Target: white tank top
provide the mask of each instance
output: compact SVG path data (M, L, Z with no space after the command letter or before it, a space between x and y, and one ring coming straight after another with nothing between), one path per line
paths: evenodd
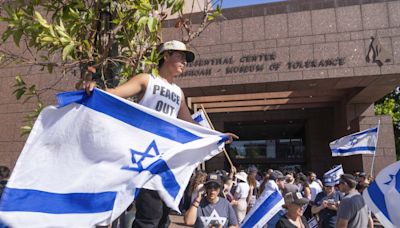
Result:
M177 117L180 108L182 96L182 92L180 88L175 84L171 84L166 80L160 77L156 77L150 74L148 84L145 92L143 97L140 101L139 104L154 110L172 117Z

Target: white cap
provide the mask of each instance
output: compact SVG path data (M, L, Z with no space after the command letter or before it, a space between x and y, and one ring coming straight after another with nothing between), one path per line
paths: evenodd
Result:
M179 41L175 40L170 40L172 41L168 41L162 44L160 49L159 52L161 54L165 51L170 51L168 50L175 51L180 51L185 52L186 56L186 60L188 63L194 61L195 57L195 54L191 51L187 49L185 44Z

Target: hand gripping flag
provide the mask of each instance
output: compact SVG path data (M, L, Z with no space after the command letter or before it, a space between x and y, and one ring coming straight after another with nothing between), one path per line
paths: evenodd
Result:
M358 154L373 154L375 153L378 135L378 126L376 127L367 129L363 131L343 137L334 141L330 143L330 147L332 152L332 156L346 156Z
M84 91L69 92L58 95L60 107L46 107L39 116L20 156L0 202L0 219L12 227L92 227L99 224L109 224L121 214L133 201L136 188L156 190L167 205L176 210L192 172L198 164L217 154L227 137L221 133L177 119L171 118L154 111L99 90L95 90L89 98Z
M269 221L276 220L274 223L278 221L283 214L282 211L282 206L284 202L283 198L277 186L275 188L271 189L265 189L259 198L256 203L246 216L241 225L242 228L260 228L264 226L264 225L268 223L268 227L270 227Z
M368 188L363 192L363 196L365 201L369 208L374 214L385 228L400 227L400 161L395 162L397 163L392 164L380 171L374 182L372 182Z
M335 184L339 184L339 181L342 174L344 174L343 168L342 165L339 165L325 173L323 176L324 181L335 182Z

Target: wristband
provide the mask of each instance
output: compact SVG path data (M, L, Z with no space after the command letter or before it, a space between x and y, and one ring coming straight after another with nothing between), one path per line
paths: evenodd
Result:
M195 206L193 207L198 208L199 206L200 205L195 205L193 202L192 206Z

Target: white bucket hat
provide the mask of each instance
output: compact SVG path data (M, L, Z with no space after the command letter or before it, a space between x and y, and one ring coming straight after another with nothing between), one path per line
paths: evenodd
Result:
M247 177L248 175L244 172L242 171L238 173L235 175L236 178L243 181L247 183Z
M195 60L195 54L191 51L187 49L185 44L179 41L175 40L170 40L172 41L168 41L162 44L159 50L160 55L161 54L166 51L181 51L185 53L186 55L186 61L189 63Z

